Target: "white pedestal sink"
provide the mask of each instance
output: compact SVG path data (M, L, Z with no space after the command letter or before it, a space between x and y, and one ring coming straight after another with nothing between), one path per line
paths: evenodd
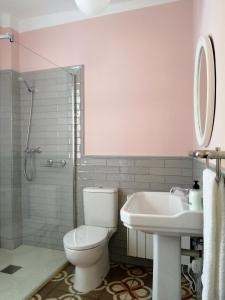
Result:
M203 226L203 211L190 211L187 203L184 197L168 193L156 192L138 192L129 196L127 201L120 211L121 219L126 227L153 234L153 300L163 300L167 299L174 300L181 300L181 277L180 273L181 261L181 236L202 236Z

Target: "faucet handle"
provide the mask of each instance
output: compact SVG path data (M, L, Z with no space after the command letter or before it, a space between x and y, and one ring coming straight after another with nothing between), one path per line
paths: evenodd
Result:
M38 153L41 153L42 152L41 147L38 146L36 149L37 154Z
M181 193L185 196L188 195L190 190L186 188L183 188L175 186L170 189L170 193L175 193L176 191Z
M174 193L178 192L180 196L181 194L183 197L184 203L187 205L189 205L189 194L190 190L186 188L177 187L173 187L170 189L170 193L176 194Z
M175 185L174 187L171 187L170 192L171 193L175 193L176 189Z

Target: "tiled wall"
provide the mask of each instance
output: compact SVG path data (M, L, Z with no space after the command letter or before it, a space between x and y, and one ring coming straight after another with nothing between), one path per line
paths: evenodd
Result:
M13 159L12 162L12 184L13 188L12 192L13 192L12 196L13 200L12 202L13 224L14 232L13 236L14 240L14 248L21 244L22 240L22 209L21 186L21 175L20 177L21 171L21 120L20 101L19 86L18 77L18 73L12 71L12 148Z
M201 190L203 186L202 187L203 179L203 172L205 168L206 167L205 162L204 160L194 159L193 160L193 180L198 180L200 185Z
M0 247L9 248L14 248L22 243L57 249L63 249L62 237L69 230L74 227L75 202L73 188L74 190L74 125L75 121L74 108L78 108L77 117L78 119L81 107L79 103L80 99L81 79L81 68L78 67L69 71L76 75L77 103L74 103L74 92L73 77L63 70L56 69L19 74L12 71L5 71L0 74L0 152L1 163L0 170L0 220L1 224L0 231ZM41 146L42 154L37 154L35 158L35 176L33 182L27 182L23 176L24 153L31 100L31 95L25 87L24 83L17 80L20 75L24 77L32 87L36 89L34 101L33 116L32 120L30 146L32 147ZM51 168L43 167L47 159L60 160L64 159L67 163L65 168ZM79 151L81 142L78 135L75 141Z
M76 195L78 216L77 217L78 225L83 224L83 216L82 193L83 188L89 186L98 186L115 187L119 188L119 208L125 203L128 194L138 191L169 191L172 186L177 185L184 187L190 187L192 183L192 158L169 158L161 157L155 158L145 157L138 157L134 158L130 157L85 157L77 160L77 191ZM135 261L127 256L127 242L126 229L122 224L120 220L117 233L114 235L110 242L110 249L111 259L115 261L131 262Z
M74 227L73 208L74 204L73 193L73 180L74 176L73 155L73 138L74 120L73 109L74 105L72 96L73 92L73 84L72 77L63 70L57 69L56 70L38 71L20 74L35 88L33 114L30 143L31 147L41 147L42 153L35 156L35 176L33 182L27 182L22 173L22 197L23 219L23 243L26 244L56 249L62 249L63 245L62 241L63 235ZM31 99L31 95L27 90L21 81L20 87L22 126L22 161L24 161L24 152ZM56 160L66 160L67 163L65 168L43 167L48 159Z
M0 167L0 244L1 247L12 249L16 247L21 243L22 235L22 223L21 200L21 185L20 176L21 172L20 149L20 110L19 91L17 78L18 74L12 71L1 71L0 74Z

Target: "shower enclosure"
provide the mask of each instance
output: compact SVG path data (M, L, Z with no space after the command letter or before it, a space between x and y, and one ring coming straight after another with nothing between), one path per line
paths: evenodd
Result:
M22 82L20 83L21 117L21 151L23 164L22 166L25 176L21 176L21 184L23 216L23 243L36 246L47 247L54 249L62 249L62 238L65 233L72 228L74 223L73 206L73 175L74 171L73 138L74 130L73 113L72 82L73 78L63 70L56 69L52 70L41 70L22 73L23 78L32 85L35 92L28 92L27 88ZM33 97L33 110L32 107L32 99Z
M22 55L30 62L25 66L12 63L11 68L4 69L0 64L0 248L13 250L22 245L58 250L63 250L62 238L66 232L74 228L76 221L75 215L74 182L76 150L77 144L75 140L75 119L76 110L82 91L82 66L62 68L52 63L23 46L10 35L0 35L0 49L10 49L13 58L23 62Z

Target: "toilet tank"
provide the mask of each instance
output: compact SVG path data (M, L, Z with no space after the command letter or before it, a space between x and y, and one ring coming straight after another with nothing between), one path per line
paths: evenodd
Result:
M117 227L118 219L118 190L114 188L84 188L83 191L84 216L85 225L102 227L113 228Z

